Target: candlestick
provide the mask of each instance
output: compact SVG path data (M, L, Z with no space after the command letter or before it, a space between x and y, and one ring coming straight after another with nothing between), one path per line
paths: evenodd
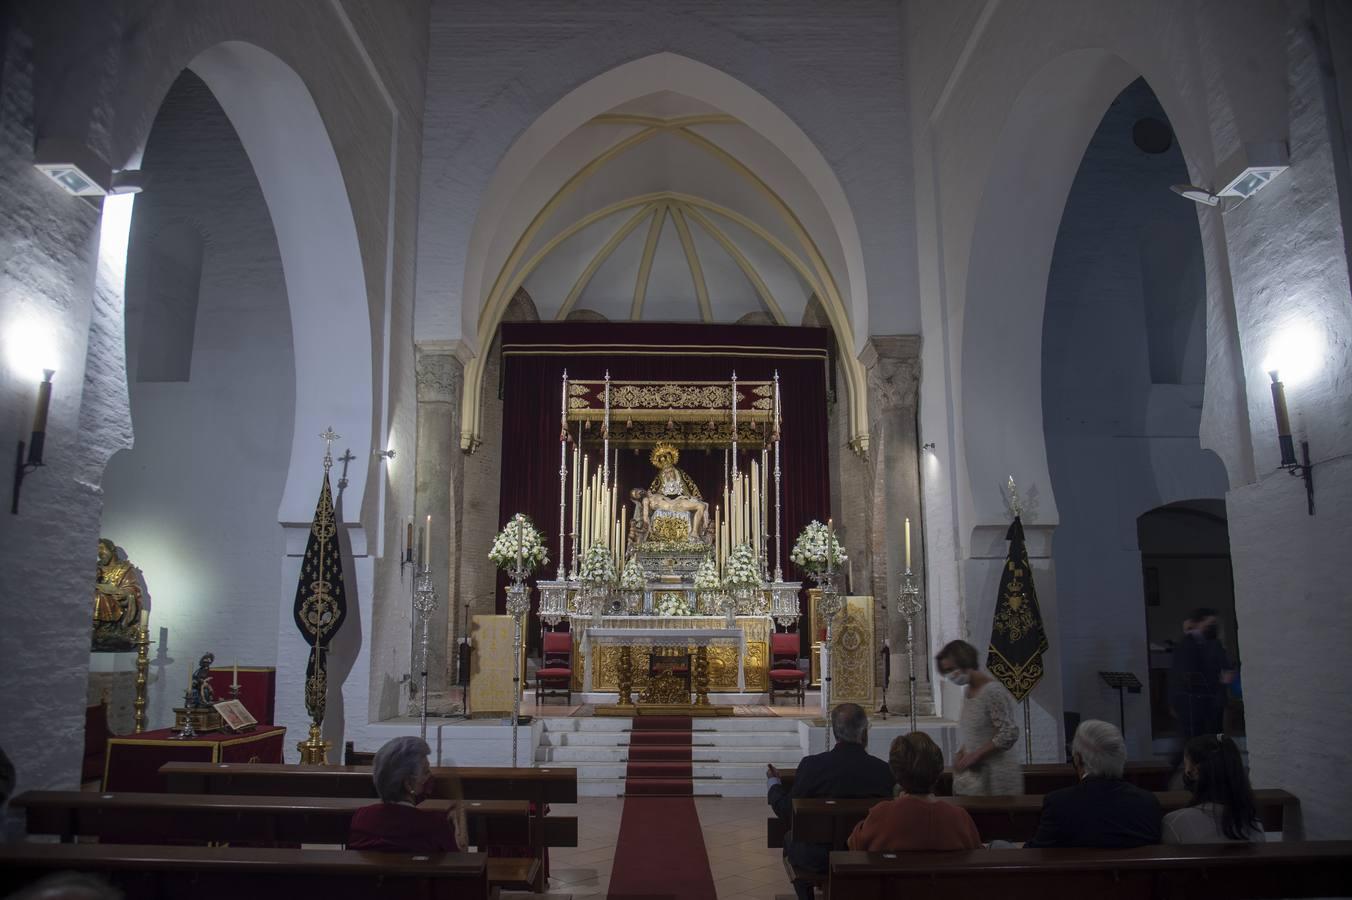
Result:
M908 516L904 521L905 564L907 572L911 571L912 564L910 520Z

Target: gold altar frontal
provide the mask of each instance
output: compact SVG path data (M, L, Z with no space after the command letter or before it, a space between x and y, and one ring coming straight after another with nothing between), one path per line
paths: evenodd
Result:
M760 693L768 690L770 633L774 630L769 616L736 616L736 625L745 634L744 683L746 692ZM708 668L708 692L713 693L738 693L738 647L712 646L707 648ZM606 645L594 649L591 690L598 692L618 692L620 661L624 647ZM722 628L726 624L723 616L643 616L621 618L622 625L638 630L653 628ZM582 692L585 657L580 645L586 627L585 620L573 619L573 691ZM647 652L634 649L632 687L636 694L648 690ZM599 707L596 714L616 715L619 713L603 713ZM635 707L625 707L631 716ZM680 712L664 714L685 715L690 713ZM688 650L693 655L695 649L692 645Z

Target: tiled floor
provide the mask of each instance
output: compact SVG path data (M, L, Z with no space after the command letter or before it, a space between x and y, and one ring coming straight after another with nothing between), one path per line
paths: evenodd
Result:
M784 873L779 850L765 847L765 820L771 811L764 800L757 798L696 798L695 802L719 900L773 900L778 895L793 895ZM607 890L624 799L583 797L577 805L556 805L551 808L558 815L576 815L579 820L578 848L556 848L551 851L550 891L581 897L604 897Z

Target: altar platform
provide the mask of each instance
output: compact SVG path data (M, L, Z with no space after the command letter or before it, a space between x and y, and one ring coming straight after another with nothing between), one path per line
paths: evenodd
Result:
M765 797L765 764L794 768L805 755L827 750L828 730L817 706L755 704L730 706L732 715L694 720L692 755L694 790L696 796ZM594 704L567 705L556 701L538 705L523 702L522 714L532 718L518 727L519 765L544 767L561 766L578 769L580 795L613 797L622 793L629 752L631 718L598 716ZM428 719L428 737L434 765L507 765L511 754L511 727L507 720ZM869 751L885 761L893 738L909 731L909 720L903 716L889 715L885 720L875 714L870 717ZM359 749L375 749L395 734L418 734L418 721L411 718L372 724L357 741ZM917 727L933 737L950 763L958 743L956 723L936 717L919 718Z

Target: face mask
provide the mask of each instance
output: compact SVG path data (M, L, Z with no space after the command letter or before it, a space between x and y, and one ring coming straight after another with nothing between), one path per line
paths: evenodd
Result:
M954 671L948 673L944 676L950 683L959 686L967 686L970 682L970 674L960 671Z

